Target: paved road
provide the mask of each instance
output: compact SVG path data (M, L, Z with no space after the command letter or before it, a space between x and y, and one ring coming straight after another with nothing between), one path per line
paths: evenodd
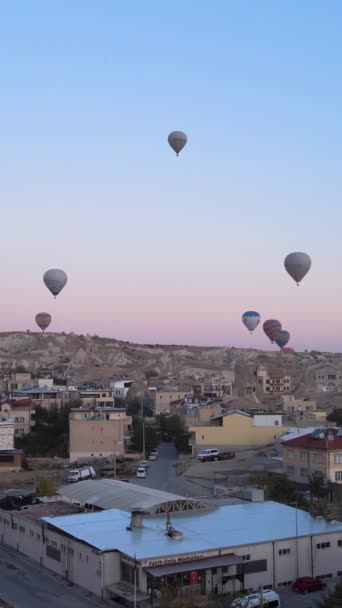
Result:
M92 600L87 596L87 592L84 592L77 587L69 587L60 579L45 569L27 559L8 551L0 546L0 606L2 601L8 602L11 608L59 608L92 608L106 605L94 595Z
M137 484L177 494L183 495L185 486L184 482L176 474L176 469L177 453L173 443L166 443L162 442L158 447L159 456L157 461L150 461L147 473L147 477L143 479L132 476L129 481Z
M290 588L285 588L281 590L277 590L281 598L281 608L316 608L319 602L326 594L326 592L315 592L304 595L293 592ZM327 581L327 589L333 590L338 580L332 581Z

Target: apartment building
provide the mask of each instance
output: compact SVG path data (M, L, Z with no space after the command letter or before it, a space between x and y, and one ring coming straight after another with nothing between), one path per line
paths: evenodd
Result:
M80 390L79 395L82 401L82 405L85 407L104 408L114 408L115 403L114 401L113 390L93 389L89 389L85 390Z
M22 449L14 449L14 421L2 415L0 417L0 472L9 471L17 471L21 469L23 453Z
M27 398L22 399L7 399L0 404L0 411L5 417L11 419L14 423L14 436L23 436L30 433L35 424L34 416L35 414L35 407L31 399Z
M162 390L150 391L150 395L153 402L153 409L156 415L166 413L170 413L173 404L175 405L180 403L186 399L188 391L177 390L175 387L173 390Z
M321 392L342 392L342 371L336 369L332 367L323 367L316 370L315 373L315 381L317 390Z
M317 406L316 401L308 398L297 398L293 395L281 395L282 408L285 412L294 411L313 412L317 410Z
M194 397L214 399L221 399L225 396L232 396L233 385L235 378L235 374L233 370L228 370L225 376L210 376L203 378L192 386Z
M342 429L335 428L317 428L311 433L283 441L283 463L284 471L288 476L290 480L302 483L307 483L310 475L317 472L321 473L325 480L333 483L342 484Z
M64 405L72 398L71 394L67 389L67 387L55 387L51 388L47 387L30 387L32 388L22 389L14 392L11 397L16 400L21 400L25 398L29 398L34 406L41 407L47 409L51 409L55 408L59 409Z
M32 378L32 374L29 372L17 372L10 374L6 382L7 386L6 387L6 391L10 393L20 390L26 389L32 387L34 382Z
M80 408L72 408L69 417L69 456L71 462L78 460L100 457L113 457L114 453L119 456L123 456L130 441L132 425L132 417L126 415L126 410L122 408L104 407L90 407L84 406Z
M287 431L287 427L283 425L281 414L258 414L252 415L246 412L235 410L219 413L212 416L210 424L204 425L189 425L189 431L192 435L190 441L193 453L196 453L206 447L228 448L232 447L236 448L249 446L251 447L262 447L270 444Z
M278 370L268 371L266 368L262 367L257 370L257 377L258 383L262 385L263 392L268 395L277 395L287 393L289 393L291 389L291 377L283 374L282 370Z
M129 389L134 382L134 380L126 379L127 378L116 381L113 381L110 383L110 387L113 392L113 396L121 399L125 399L129 390Z

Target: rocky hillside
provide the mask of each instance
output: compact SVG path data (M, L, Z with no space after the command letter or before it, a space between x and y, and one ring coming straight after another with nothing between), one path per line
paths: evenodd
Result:
M279 369L291 375L294 389L298 395L314 390L314 369L331 364L342 370L342 354L316 353L306 353L286 354L248 349L213 347L141 345L88 335L84 336L68 334L8 332L0 334L0 365L3 370L12 369L21 364L34 373L40 369L48 369L54 373L70 375L75 381L96 380L104 380L125 375L144 378L148 374L155 376L159 382L168 377L180 383L187 383L206 375L218 374L230 378L235 375L234 394L243 396L245 384L255 382L255 370L262 365L270 369Z

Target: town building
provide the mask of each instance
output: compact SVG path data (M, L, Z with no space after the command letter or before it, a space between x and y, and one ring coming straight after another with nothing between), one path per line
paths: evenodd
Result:
M23 453L22 449L14 449L14 421L2 415L0 417L0 471L17 471L21 469Z
M317 390L321 392L342 392L342 371L331 366L329 367L323 367L315 370L315 381Z
M134 382L134 380L132 380L124 378L124 379L113 381L110 383L110 387L113 392L114 399L115 398L119 398L123 400L125 399L129 390L129 389Z
M193 384L192 389L195 398L204 399L221 399L225 396L232 396L233 389L233 385L235 378L235 374L234 370L227 370L224 376L211 376L205 377Z
M162 390L150 391L150 395L153 402L153 410L156 415L161 414L165 414L170 413L173 407L183 402L187 398L188 391L177 390L177 388L173 388L173 390Z
M114 408L115 402L112 390L96 389L88 389L86 390L80 390L79 395L82 401L82 405L85 407L104 408Z
M298 576L315 576L326 579L341 576L342 524L325 521L293 507L272 502L241 504L189 511L145 514L143 506L132 509L131 513L117 508L93 512L83 512L80 506L60 501L31 505L20 511L0 510L1 542L24 554L72 584L78 584L97 596L130 606L135 601L137 606L153 606L162 589L168 589L171 596L212 595L216 588L219 596L263 588L276 588L291 585Z
M30 387L32 388L23 389L16 391L11 394L11 398L18 400L29 398L34 406L46 409L61 409L72 397L66 387L60 388L52 387L54 388L44 387Z
M30 388L32 387L34 382L32 378L32 374L29 372L14 372L8 376L6 383L7 385L5 390L9 393L20 390Z
M267 445L274 442L279 437L288 430L283 424L281 414L257 414L253 415L239 410L231 410L225 412L219 413L212 416L211 423L204 426L192 425L188 428L191 435L189 443L192 447L193 454L206 447L221 448L258 447Z
M290 480L302 483L307 483L310 475L318 472L322 474L325 482L342 483L342 429L332 428L316 428L313 432L290 439L285 438L282 444L283 450L283 467Z
M127 447L130 442L132 425L132 416L127 416L126 409L122 408L104 407L88 407L84 406L80 408L72 408L69 415L69 455L71 463L75 461L100 457L113 457L114 453L118 456L125 455Z
M291 388L291 377L283 374L282 370L275 370L269 371L264 367L260 367L257 371L257 379L258 383L262 385L262 389L265 394L270 395L278 395L290 392Z
M177 409L177 413L181 414L184 420L185 425L187 428L191 426L196 425L210 424L212 417L216 414L221 413L223 409L221 404L217 402L210 402L208 403L188 404L184 404L181 408Z
M298 398L293 395L282 395L281 398L282 405L282 409L286 412L293 411L313 412L317 410L317 406L316 401L308 398Z
M35 424L34 416L35 414L35 407L32 402L32 400L28 398L20 399L11 399L8 398L0 403L0 411L6 418L10 418L14 423L14 436L23 436L30 433Z

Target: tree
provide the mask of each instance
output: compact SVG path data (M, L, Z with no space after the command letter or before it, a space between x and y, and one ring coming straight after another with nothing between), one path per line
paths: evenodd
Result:
M41 477L39 481L39 482L37 490L37 496L41 497L48 496L54 496L56 493L55 480L50 477Z
M324 483L325 485L325 479L323 473L320 471L314 471L313 473L309 475L308 481L309 489L311 497L321 497L323 493Z
M20 364L18 364L15 369L16 373L27 373L27 370L24 365Z
M342 607L342 583L338 583L333 592L329 592L328 596L323 599L316 604L319 608L335 608Z
M141 418L137 416L134 416L132 422L132 443L135 448L139 452L143 452L143 422ZM151 426L145 425L145 454L149 453L151 450L155 449L158 443L157 434L155 429Z

